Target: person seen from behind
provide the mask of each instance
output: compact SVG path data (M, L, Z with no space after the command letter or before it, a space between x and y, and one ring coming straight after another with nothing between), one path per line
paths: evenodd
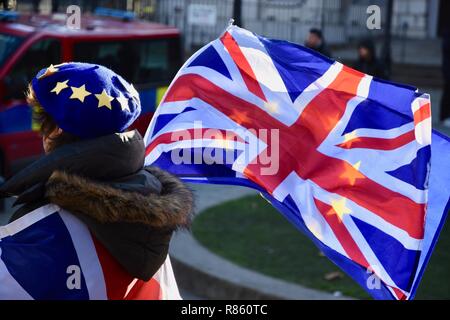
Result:
M318 52L326 56L331 58L331 53L325 41L323 34L321 30L316 28L311 28L309 32L308 36L305 42L305 46Z
M128 130L141 111L139 95L132 85L119 75L104 66L85 63L71 62L48 67L40 71L32 80L27 95L28 104L33 108L39 121L45 155L6 181L0 188L0 196L15 196L17 208L10 222L16 221L30 213L51 204L63 209L81 221L88 229L94 241L96 250L109 262L108 270L115 270L115 276L109 279L108 299L124 299L134 279L148 282L163 264L167 257L170 239L175 229L189 227L193 210L193 199L191 191L176 177L154 166L144 166L145 148L143 139L137 130ZM59 299L48 282L48 288L39 288L40 296L46 299ZM48 273L58 272L56 264L47 263ZM26 251L21 258L27 263Z
M370 39L364 39L359 43L358 48L358 58L356 62L353 66L353 68L359 71L381 79L386 79L388 78L385 66L381 62L377 57L375 43Z

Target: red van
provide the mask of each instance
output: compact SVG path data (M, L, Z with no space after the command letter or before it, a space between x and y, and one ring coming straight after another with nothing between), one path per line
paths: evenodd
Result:
M134 125L143 135L153 113L171 80L181 65L182 55L179 31L175 28L160 24L141 21L131 18L129 12L124 12L123 16L116 10L97 11L102 15L82 16L80 29L73 29L66 27L66 15L28 15L11 12L0 12L0 176L8 176L42 154L42 142L37 132L38 126L32 121L32 111L23 98L28 83L39 70L50 65L70 61L78 61L96 63L109 67L134 85L139 92L142 105L142 114Z

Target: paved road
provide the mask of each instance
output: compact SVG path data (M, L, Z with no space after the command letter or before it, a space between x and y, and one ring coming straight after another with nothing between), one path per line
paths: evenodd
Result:
M220 185L208 184L189 184L189 187L194 191L196 210L197 214L198 213L212 206L222 203L226 201L235 199L243 197L247 195L256 194L258 193L256 191L248 188L237 186Z
M234 186L213 185L207 184L189 184L189 187L194 191L196 210L196 214L208 208L229 200L235 199L252 194L256 194L256 191L247 188ZM206 299L191 292L189 288L180 288L180 293L184 300L204 300ZM178 241L178 237L175 236L171 244L171 250L175 245L174 241Z

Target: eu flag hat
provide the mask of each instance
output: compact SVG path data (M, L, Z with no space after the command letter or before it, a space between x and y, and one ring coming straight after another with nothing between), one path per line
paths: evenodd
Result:
M51 65L47 68L40 70L33 79L31 84L37 99L46 112L50 114L61 129L83 139L92 138L124 131L130 126L139 115L141 111L139 95L133 86L113 71L103 66L94 64L73 62Z

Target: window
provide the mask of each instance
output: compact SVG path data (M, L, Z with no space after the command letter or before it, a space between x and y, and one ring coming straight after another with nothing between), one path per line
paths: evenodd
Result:
M151 85L166 84L172 80L181 65L181 48L179 44L179 39L173 38L167 39L126 40L116 41L92 42L81 42L76 44L74 48L74 60L77 61L101 64L113 70L130 82L137 85Z
M9 74L4 78L5 91L6 99L20 99L24 98L24 93L26 90L28 84L41 68L42 69L47 67L51 64L57 64L61 62L61 46L59 40L47 38L47 39L40 40L32 45L13 67Z
M22 42L24 38L12 35L0 33L0 66L3 65L3 64L6 60L19 46Z

